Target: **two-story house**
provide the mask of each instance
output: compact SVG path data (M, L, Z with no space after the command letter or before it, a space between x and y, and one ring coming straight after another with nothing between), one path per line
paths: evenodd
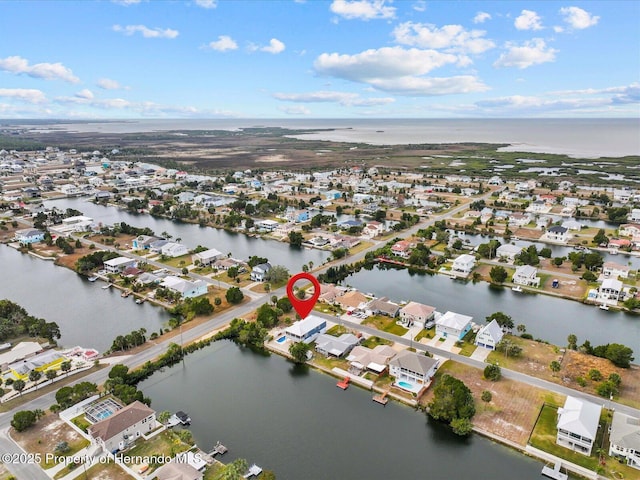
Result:
M589 456L591 452L597 434L601 410L601 406L593 403L570 396L568 396L563 407L558 409L557 430L557 436L556 443L579 453Z
M88 433L92 439L92 443L102 447L105 452L113 452L121 450L134 443L136 439L150 432L156 428L156 415L155 411L138 400L129 405L117 411L105 419L94 424L88 428Z
M610 431L609 442L610 440L609 455L620 459L624 459L626 464L640 470L640 419L616 411L613 415Z

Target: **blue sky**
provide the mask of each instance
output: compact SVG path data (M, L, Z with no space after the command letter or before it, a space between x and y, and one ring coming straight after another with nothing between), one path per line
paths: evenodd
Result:
M640 1L517 1L309 0L244 0L0 1L0 118L309 118L640 117Z

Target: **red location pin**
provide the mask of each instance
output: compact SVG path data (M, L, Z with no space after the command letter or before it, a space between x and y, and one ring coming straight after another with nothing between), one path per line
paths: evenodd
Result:
M317 279L309 273L302 272L293 276L288 282L286 290L287 291L287 295L294 309L302 319L306 318L313 309L320 295L320 285ZM314 292L312 298L307 300L302 300L296 297L293 292L294 284L299 280L308 280L314 285Z

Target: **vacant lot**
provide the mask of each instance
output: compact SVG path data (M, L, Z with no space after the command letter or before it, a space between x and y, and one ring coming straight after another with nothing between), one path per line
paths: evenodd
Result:
M489 381L484 378L481 370L451 361L447 361L438 371L438 376L447 373L463 381L468 388L472 390L476 406L476 414L472 421L476 427L512 441L520 445L525 446L536 421L539 410L545 402L559 402L562 397L550 393L544 390L511 380L502 379L496 382ZM433 399L433 388L430 388L420 401L423 406ZM482 402L481 397L483 390L491 391L492 397L491 402Z
M134 480L134 478L125 472L121 467L114 463L110 463L106 464L97 464L87 470L87 478L94 480ZM82 479L82 476L77 477Z

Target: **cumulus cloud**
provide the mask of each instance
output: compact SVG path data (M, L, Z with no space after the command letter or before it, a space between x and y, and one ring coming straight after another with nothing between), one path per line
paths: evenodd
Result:
M49 80L61 80L73 83L79 83L79 78L74 75L71 69L67 68L61 63L40 63L32 65L25 59L19 56L10 56L0 60L0 70L16 74L23 74L35 78L39 78Z
M238 47L237 43L229 36L225 35L218 36L218 40L210 42L206 47L207 48L218 51L223 52L232 50L236 50Z
M538 30L542 29L541 17L534 11L526 10L522 10L520 15L516 18L514 23L515 27L519 30Z
M209 9L213 9L217 7L217 0L195 0L195 4L200 7L202 8Z
M102 78L98 80L97 85L100 88L106 90L115 90L123 88L118 81L107 78Z
M477 13L473 19L473 23L483 23L488 20L492 18L490 14L485 12L481 11Z
M334 0L330 6L330 11L346 19L356 19L368 21L374 19L390 19L395 18L396 7L385 5L385 0Z
M413 8L415 11L422 12L426 11L427 6L425 0L418 0L413 4Z
M293 106L282 106L278 107L279 110L287 114L294 115L310 115L311 111L307 108L301 105L297 105Z
M269 45L265 46L261 46L253 44L249 44L249 51L260 51L273 54L278 54L285 50L285 44L276 38L271 38Z
M520 46L515 44L507 43L507 52L500 55L499 59L494 63L494 67L516 67L522 69L535 65L554 61L557 50L548 47L543 39L535 38Z
M343 106L369 106L389 104L395 101L394 99L389 97L381 98L362 98L359 94L355 93L331 91L315 91L317 92L299 93L276 93L272 96L279 100L301 103L337 103Z
M454 51L461 51L476 54L481 53L496 46L494 42L485 38L486 32L481 30L466 30L462 25L446 25L440 28L430 24L406 22L398 25L392 33L396 42L406 45L424 48L447 49Z
M313 64L317 73L367 84L377 89L402 95L437 95L483 91L489 88L474 76L459 76L444 78L428 78L422 77L432 70L446 65L460 62L460 56L433 50L407 49L400 47L386 47L376 50L367 50L355 55L342 55L335 53L325 53L319 56Z
M175 39L179 35L179 31L168 28L164 29L156 27L157 28L150 28L143 25L129 25L123 26L116 24L111 28L115 31L123 34L129 36L139 33L145 38L160 38Z
M37 89L8 88L0 88L0 97L8 98L12 99L16 99L30 103L35 104L40 103L44 103L46 100L45 94L41 91Z
M92 100L94 98L94 94L88 89L83 89L75 94L76 97L82 99L88 100Z
M597 24L600 18L599 16L595 16L579 7L572 6L570 7L565 7L560 9L560 13L563 17L564 22L568 24L573 29L579 30L588 28Z

